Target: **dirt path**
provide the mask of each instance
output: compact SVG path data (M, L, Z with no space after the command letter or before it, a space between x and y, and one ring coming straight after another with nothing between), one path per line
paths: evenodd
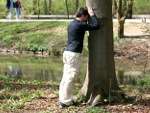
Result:
M114 48L115 52L115 56L117 57L130 59L139 58L137 59L145 58L143 59L150 57L150 23L126 23L125 26L125 36L122 40L117 38L115 38L115 44L114 42L115 47ZM114 27L114 34L118 33L117 32L117 27Z

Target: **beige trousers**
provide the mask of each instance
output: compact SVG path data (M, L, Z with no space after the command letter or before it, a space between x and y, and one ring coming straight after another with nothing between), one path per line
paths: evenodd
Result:
M63 57L64 69L63 76L62 80L60 84L59 91L59 102L61 102L67 105L71 104L73 100L73 94L74 84L77 79L78 75L80 71L81 61L80 62L81 55L82 54L73 52L67 51L66 51L63 53Z

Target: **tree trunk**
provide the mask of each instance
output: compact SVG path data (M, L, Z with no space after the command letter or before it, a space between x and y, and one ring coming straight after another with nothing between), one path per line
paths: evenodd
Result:
M78 9L79 5L79 0L75 0L76 10Z
M38 18L39 20L40 10L40 0L38 0Z
M87 0L86 2L88 7L89 6L92 7L102 26L100 29L101 30L94 31L90 31L88 40L89 52L88 69L86 77L82 88L81 89L80 94L84 96L86 96L87 99L89 104L94 105L96 105L104 102L104 99L113 97L114 96L120 99L124 98L123 97L121 93L119 93L120 88L117 82L115 70L114 59L113 40L113 35L112 16L112 4L111 0Z
M47 1L45 0L43 0L43 14L46 15L47 13Z
M32 2L33 8L33 14L37 14L36 7L37 9L37 0L33 0Z
M49 13L51 16L52 10L52 0L49 0Z
M123 38L124 34L124 28L125 18L126 20L128 13L129 15L129 12L132 8L132 0L125 0L124 3L125 4L123 4L122 0L118 0L118 5L117 3L118 8L117 9L118 23L118 36L119 38ZM122 6L124 5L124 9Z
M112 17L115 17L117 10L117 4L116 0L115 0L113 1L112 2Z
M124 36L124 21L120 21L122 22L118 22L118 36L119 38L123 38Z
M68 20L69 18L69 13L68 4L68 0L65 0L65 3L67 12Z
M133 0L130 0L129 6L130 4L129 10L127 15L127 19L132 19L133 9Z

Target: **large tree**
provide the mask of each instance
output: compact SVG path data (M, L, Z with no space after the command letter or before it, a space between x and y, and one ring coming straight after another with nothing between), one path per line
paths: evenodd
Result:
M81 87L80 95L86 96L86 100L87 99L89 104L94 105L105 102L104 101L104 99L109 98L116 97L119 99L123 99L124 97L122 92L120 92L120 90L119 86L117 82L115 71L114 58L113 39L113 35L112 16L112 4L111 0L86 0L87 6L88 6L92 7L100 23L101 27L99 30L95 31L90 31L89 34L88 42L89 52L89 56L87 73L82 89Z

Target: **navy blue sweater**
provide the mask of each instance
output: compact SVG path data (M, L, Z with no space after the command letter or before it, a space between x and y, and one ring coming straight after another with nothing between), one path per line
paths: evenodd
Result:
M11 4L10 0L7 0L6 6L9 10ZM13 8L15 5L13 1L13 3Z
M81 53L83 48L83 43L85 32L85 31L90 30L88 31L94 30L98 30L100 27L99 23L96 16L94 14L92 17L91 15L92 23L93 24L87 24L86 22L82 22L76 19L73 20L68 26L68 41L66 49L66 51L77 52L77 53Z

